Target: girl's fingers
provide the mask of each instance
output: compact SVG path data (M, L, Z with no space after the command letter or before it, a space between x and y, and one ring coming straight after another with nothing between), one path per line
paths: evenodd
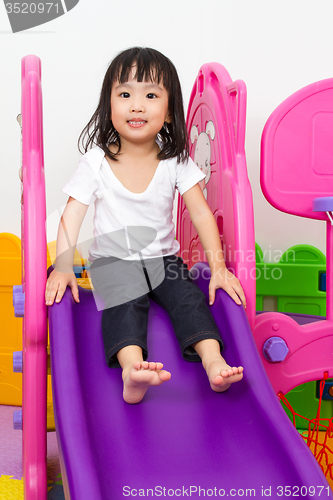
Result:
M239 294L238 294L242 303L245 309L246 307L246 298L243 290L242 288L239 292Z
M243 304L244 307L246 307L246 301L244 293L242 288L240 286L238 287L230 287L230 290L226 289L227 293L232 297L235 302L239 305Z
M237 293L233 290L229 295L231 296L236 303L236 304L241 305L242 303L242 301Z
M56 288L48 282L47 282L45 295L45 299L46 305L52 305L54 301L57 294L57 288Z
M64 286L61 282L58 287L56 295L55 302L58 303L60 302L65 292L66 288L67 285Z
M75 302L79 303L80 302L79 297L79 293L78 286L76 280L69 283L72 293L73 297L75 301Z
M215 300L215 297L216 289L220 288L225 290L228 294L235 302L235 303L239 305L243 304L244 307L246 307L246 301L244 292L241 286L237 284L233 286L228 284L218 285L211 283L209 287L209 305L213 304Z
M59 303L62 299L67 287L67 285L71 288L73 297L76 302L79 302L79 294L77 282L75 277L72 277L68 272L67 276L61 273L55 273L52 277L53 271L50 275L46 285L45 294L45 301L46 305L51 306L54 302Z
M209 292L209 305L212 305L214 303L215 299L215 289L210 289Z

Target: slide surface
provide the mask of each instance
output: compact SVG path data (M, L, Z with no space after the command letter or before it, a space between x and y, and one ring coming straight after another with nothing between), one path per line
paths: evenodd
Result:
M222 291L218 291L212 310L225 344L225 356L229 363L244 366L244 379L223 394L213 393L201 364L183 361L169 318L165 311L155 304L151 304L148 335L149 359L162 362L172 374L171 380L159 387L151 388L141 403L133 406L126 404L122 398L121 369L108 369L105 362L101 328L101 312L97 312L92 292L80 288L80 304L75 304L68 288L62 302L49 308L54 405L63 476L67 499L76 500L88 499L103 500L139 497L171 497L194 498L230 496L284 498L291 495L306 498L333 498L332 492L314 457L290 422L272 389L261 363L244 310L238 306ZM208 289L208 280L202 277L206 264L197 264L200 274L197 283L206 293Z

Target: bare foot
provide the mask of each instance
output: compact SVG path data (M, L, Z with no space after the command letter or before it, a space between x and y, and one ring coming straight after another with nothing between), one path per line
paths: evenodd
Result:
M218 356L205 363L205 367L210 383L212 389L216 392L224 392L229 388L232 383L239 382L243 377L243 366L235 367L231 367L227 364L222 356Z
M160 385L171 378L171 373L161 369L163 368L163 363L147 362L138 362L140 361L134 363L133 367L126 373L123 372L123 384L124 382L123 396L125 401L130 404L135 404L140 402L143 398L146 392L150 386Z

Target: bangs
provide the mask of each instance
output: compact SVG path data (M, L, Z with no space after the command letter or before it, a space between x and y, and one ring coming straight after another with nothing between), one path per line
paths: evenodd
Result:
M170 77L170 64L172 64L167 58L153 49L143 48L133 48L121 54L116 63L113 73L113 81L118 81L121 83L126 83L133 68L135 68L135 73L134 78L139 82L152 82L157 84L162 83L166 90L170 91L171 86Z

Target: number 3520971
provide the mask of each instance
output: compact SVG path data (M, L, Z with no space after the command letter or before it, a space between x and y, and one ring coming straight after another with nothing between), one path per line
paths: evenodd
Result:
M19 2L6 2L5 6L8 14L48 14L52 12L58 14L60 10L58 2L33 3Z

